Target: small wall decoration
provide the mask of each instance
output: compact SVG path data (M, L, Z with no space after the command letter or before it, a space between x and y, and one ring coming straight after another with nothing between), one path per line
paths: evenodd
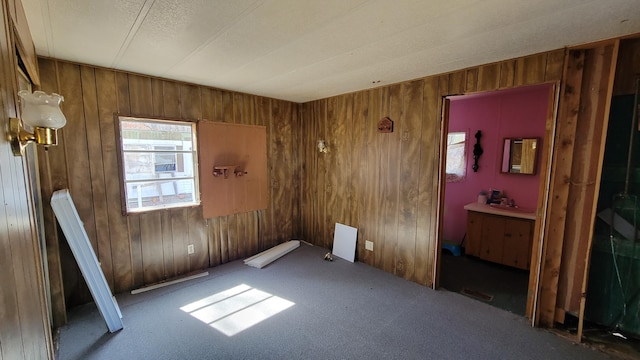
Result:
M384 117L379 121L378 126L378 132L381 133L389 133L393 132L393 121L388 117Z
M483 153L483 150L480 144L480 139L482 135L480 130L478 130L475 135L476 140L476 144L474 144L474 148L473 153L474 163L472 166L473 172L477 172L479 168L478 161L480 157Z

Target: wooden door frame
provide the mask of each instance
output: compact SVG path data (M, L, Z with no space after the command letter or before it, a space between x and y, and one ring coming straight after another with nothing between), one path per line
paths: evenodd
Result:
M558 115L560 88L560 81L548 81L524 86L550 84L549 91L549 97L546 121L546 130L541 151L540 184L534 231L530 265L526 315L531 321L532 326L537 326L536 308L540 287L540 281L542 270L545 228L547 217L547 208L552 174L551 169L555 139L555 132ZM454 96L496 92L504 89L446 95L441 97L441 104L440 132L441 136L439 160L439 174L438 179L440 183L437 195L439 205L438 206L436 216L438 227L436 231L437 237L434 252L434 289L438 289L439 285L441 266L440 256L443 239L444 197L445 193L446 148L445 135L448 131L450 102L449 97ZM523 86L516 86L508 89L515 89Z

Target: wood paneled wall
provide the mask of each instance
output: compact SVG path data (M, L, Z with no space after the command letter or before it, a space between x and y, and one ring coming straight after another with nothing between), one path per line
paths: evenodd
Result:
M18 36L29 36L28 31L20 34L12 31L19 25L16 10L22 11L22 6L19 1L0 1L0 16L4 24L0 28L0 118L0 126L3 130L3 135L0 139L0 205L0 274L0 359L53 359L53 349L45 296L44 279L41 256L36 230L34 205L32 201L27 162L27 158L14 156L4 134L10 117L17 117L17 63L15 42ZM23 39L20 43L29 44L31 39Z
M294 237L294 224L297 216L296 193L298 171L293 156L297 146L294 130L298 114L297 104L217 89L49 59L41 58L39 62L43 91L61 93L65 98L63 109L69 123L59 133L59 146L50 148L43 156L47 161L42 168L43 176L51 180L43 184L43 197L48 200L54 190L69 188L88 235L97 254L109 286L117 293L246 257ZM174 209L124 216L121 212L114 113L138 116L150 116L267 126L268 167L270 186L269 209L203 220L202 207ZM67 252L64 240L57 238L55 231L47 231L48 241L53 245L50 266L61 266L64 279L52 279L52 291L56 294L66 293L67 307L91 300L75 267L75 262ZM195 245L195 254L187 255L187 244ZM53 229L53 217L47 207L49 226Z
M619 45L613 41L593 48L570 50L562 96L563 102L558 124L559 143L556 151L573 155L559 158L555 165L556 181L552 187L551 206L557 216L549 226L548 236L553 247L547 247L548 259L556 258L553 253L562 253L562 262L554 261L547 272L543 273L542 282L547 285L542 287L541 298L543 302L556 302L556 308L551 307L552 303L540 306L547 311L540 314L541 324L549 326L555 321L563 322L566 311L579 317L584 306L586 283L597 201L600 183L611 98L614 91L614 80L618 55ZM623 57L617 72L628 74L621 80L624 88L628 77L633 79L633 68L626 65ZM557 295L552 291L554 282L557 282ZM563 178L569 181L559 181Z
M442 191L439 163L442 140L441 112L442 98L449 95L488 91L547 82L555 82L561 79L564 61L564 49L463 70L451 73L310 102L300 106L300 127L297 131L305 146L299 150L302 165L300 193L301 231L303 238L319 246L332 247L334 223L339 222L358 228L357 256L358 260L424 285L435 286L434 274L438 259L436 250L439 224L438 210ZM387 134L377 133L377 122L386 115L394 121L394 132ZM315 146L320 139L324 139L329 149L328 153L320 153ZM373 241L374 252L364 250L365 240Z

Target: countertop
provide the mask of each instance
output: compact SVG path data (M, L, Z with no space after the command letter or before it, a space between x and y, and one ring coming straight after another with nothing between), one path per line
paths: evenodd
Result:
M506 216L523 219L536 220L536 215L534 209L529 209L514 207L504 206L506 205L492 204L492 205L475 202L465 205L464 208L465 210L485 213L497 215Z

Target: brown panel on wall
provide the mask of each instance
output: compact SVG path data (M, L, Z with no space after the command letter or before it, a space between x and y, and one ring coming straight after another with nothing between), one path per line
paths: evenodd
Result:
M163 89L163 84L162 80L151 78L152 107L152 115L158 117L163 116L164 112Z
M364 188L360 185L366 183L367 169L366 147L367 133L366 119L368 114L368 94L365 92L359 92L354 94L353 99L352 115L353 129L351 133L351 139L352 149L350 153L351 173L350 190L354 199L351 202L351 221L358 230L358 234L356 250L356 260L366 263L370 262L371 251L365 250L365 241L368 240L368 230L371 225L366 219L365 196Z
M378 135L386 138L386 145L385 152L382 156L383 181L384 191L384 206L383 208L384 220L382 224L384 227L383 270L394 273L405 264L398 264L398 239L397 235L398 229L398 208L400 161L401 131L404 120L401 116L402 112L402 85L398 84L385 88L388 89L387 101L383 101L381 109L383 116L388 116L394 120L394 127L397 129L392 133L382 133Z
M449 95L459 94L463 94L465 92L466 84L466 71L457 71L449 74Z
M417 199L419 187L419 170L418 165L420 157L420 140L422 132L422 106L414 106L423 102L423 96L424 83L421 79L410 83L404 84L403 89L404 118L402 123L401 134L401 152L399 178L399 184L400 188L398 206L398 259L395 273L407 279L415 279L415 273L417 230Z
M95 220L92 203L92 194L87 145L87 138L80 73L80 67L74 64L66 63L60 63L57 68L60 79L58 93L66 98L61 107L67 119L67 124L64 129L64 152L66 159L66 171L68 175L68 187L94 251L98 250L97 246ZM65 284L73 284L73 286L65 286L66 302L67 306L78 305L90 301L91 297L78 266L75 262L66 262L66 268L63 264L63 274L71 275L65 280ZM66 241L62 245L62 256L73 259L71 252ZM78 299L75 303L73 299Z
M163 237L162 230L162 219L161 212L155 211L128 216L132 218L139 218L142 251L143 279L145 284L151 284L160 281L164 276L164 259L162 246L158 246L162 241Z
M439 132L439 104L441 100L439 88L439 78L431 77L424 80L422 107L422 120L420 146L421 151L418 166L419 171L417 209L416 255L414 280L422 285L433 286L432 262L434 249L432 243L436 239L432 239L435 216L432 211L436 199L432 191L433 183L437 178L438 167L433 154L437 151L436 144L436 137Z
M180 87L180 101L181 109L180 116L182 119L195 120L202 118L202 107L200 93L200 88L194 85L182 84Z
M201 170L200 175L203 211L205 218L215 217L267 208L268 204L266 181L266 128L262 126L256 126L207 122L201 122L199 129ZM218 177L213 175L214 167L225 167ZM236 170L248 173L237 176L234 172ZM226 177L224 173L226 168Z
M561 81L564 67L565 49L561 49L554 51L548 53L545 74L545 81Z
M80 69L81 74L82 96L85 117L87 138L87 145L92 196L95 219L96 239L97 243L96 252L98 259L106 259L101 264L101 268L108 283L111 289L114 290L114 284L112 264L111 243L108 218L107 197L105 183L105 178L102 155L102 146L101 131L98 110L96 80L94 68L82 66Z
M154 111L153 102L151 80L149 77L134 75L128 75L129 89L130 113L139 116L152 116Z
M500 88L509 88L514 86L516 66L516 60L509 60L500 63Z
M269 181L270 192L268 208L259 212L258 220L260 225L259 228L259 251L261 251L277 245L277 228L274 224L274 220L276 205L274 201L274 194L281 185L280 182L276 181L272 174L272 167L277 166L277 162L270 161L270 165L267 169L267 178ZM271 116L271 104L273 100L263 97L259 97L256 101L255 109L258 125L267 125L267 130L266 134L268 147L267 152L268 159L274 159L274 139L272 122L277 118ZM301 203L303 197L299 197Z
M611 62L615 62L614 44L586 51L584 60L583 81L580 105L581 111L578 118L571 173L571 182L567 202L567 224L564 237L557 306L573 314L579 314L583 281L585 275L586 259L590 249L597 202L608 123L609 109L612 87L609 81L614 75Z
M180 93L180 84L174 82L168 81L163 81L162 92L163 97L162 100L164 104L164 116L170 118L181 118Z
M58 237L57 223L53 212L50 206L50 198L55 190L67 188L66 175L66 170L63 177L54 175L55 170L59 173L66 168L66 164L55 168L56 163L65 163L63 147L58 146L45 151L41 146L38 151L41 185L41 192L43 203L43 212L47 254L47 259L49 271L49 281L53 322L54 326L58 327L66 324L66 308L62 275L62 267L60 259L60 242L65 240ZM39 64L42 73L47 77L42 81L40 89L48 93L57 92L56 63L47 59L40 59ZM62 138L61 134L63 130L59 130L59 143Z
M183 208L169 210L170 212L172 240L171 244L173 248L173 263L175 270L175 275L178 276L187 273L189 270L188 256L187 252L188 238L188 210Z
M161 229L161 239L157 239L162 242L163 262L163 279L170 278L177 276L176 271L173 246L173 239L171 215L171 210L163 210L160 215L161 219L160 227Z
M562 88L556 130L556 138L554 148L554 159L552 165L553 178L551 183L546 226L546 242L543 247L543 265L540 276L539 303L537 307L536 322L544 326L553 326L558 280L566 220L567 201L570 183L576 127L580 106L580 100L583 74L584 56L584 51L572 51L567 62L564 78L565 82Z
M500 63L496 63L492 64L484 65L478 68L478 91L487 91L494 90L498 89L500 85L501 65Z
M515 86L529 85L541 83L545 81L545 74L547 59L547 53L543 53L541 54L533 55L517 59L516 63Z
M317 193L317 198L314 204L317 208L317 212L314 218L315 225L314 244L326 248L331 248L331 243L328 238L328 233L326 223L326 203L327 193L326 172L328 171L327 164L326 153L315 152L316 162L316 173L314 177L315 183L315 190ZM313 103L314 107L314 114L318 120L314 122L315 127L314 131L316 135L316 142L321 139L328 141L326 130L326 112L327 100L321 100Z
M270 202L274 205L274 209L271 213L273 217L273 224L275 232L274 237L276 243L290 240L293 235L293 226L292 222L293 202L292 181L294 169L292 155L293 155L292 142L286 139L291 139L293 130L291 122L284 119L291 119L293 115L293 106L289 103L276 100L272 100L272 117L269 122L270 150L269 158L273 160L269 169L272 190Z
M635 90L635 80L640 74L640 38L633 39L625 39L620 41L620 46L616 71L613 96L634 94Z
M203 218L202 207L194 207L187 209L188 213L189 244L194 244L194 253L189 256L189 271L193 271L206 268L209 266L208 256L207 227L207 220Z
M468 69L466 72L466 84L465 93L477 92L479 81L479 68L474 68L472 69Z

